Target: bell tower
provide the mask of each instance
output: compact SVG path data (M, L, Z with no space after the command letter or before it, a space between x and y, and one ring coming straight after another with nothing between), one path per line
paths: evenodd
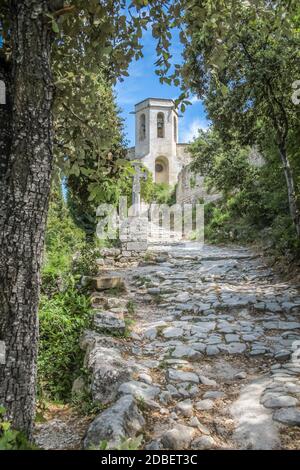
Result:
M166 183L172 185L176 183L178 174L182 167L182 165L177 158L178 128L178 113L173 100L169 99L149 98L135 105L135 159L140 159L153 175L153 180L158 183Z

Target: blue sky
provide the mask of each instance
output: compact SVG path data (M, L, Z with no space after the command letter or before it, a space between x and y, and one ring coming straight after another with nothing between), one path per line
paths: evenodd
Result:
M164 85L160 84L158 76L155 73L155 68L154 64L157 59L155 49L155 41L152 36L151 30L144 31L144 36L142 42L144 46L143 51L144 57L136 61L132 62L128 70L129 76L125 78L123 82L119 82L116 87L117 102L121 110L121 114L124 120L126 138L130 147L134 145L134 115L130 114L134 109L135 104L149 97L165 98L169 98L173 99L178 97L180 93L180 89L174 86ZM179 142L190 142L197 133L197 129L201 128L205 129L208 125L203 105L196 97L192 97L193 104L187 108L179 122ZM171 52L172 52L174 63L181 63L181 46L176 31L173 36Z

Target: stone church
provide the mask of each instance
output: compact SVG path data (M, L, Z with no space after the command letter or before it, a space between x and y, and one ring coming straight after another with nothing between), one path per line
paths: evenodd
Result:
M138 160L151 172L154 182L159 183L165 183L176 187L176 197L177 203L188 203L197 202L200 198L207 201L215 198L215 196L207 194L204 187L204 178L200 175L193 174L190 167L191 161L191 156L189 153L189 143L178 143L178 132L179 114L172 99L148 98L135 105L135 147L128 149L128 158L131 160Z

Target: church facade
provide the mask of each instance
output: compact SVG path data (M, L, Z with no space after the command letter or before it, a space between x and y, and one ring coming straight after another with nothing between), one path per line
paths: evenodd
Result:
M135 147L129 149L129 158L133 160L139 160L151 172L153 179L156 183L165 183L171 185L175 185L178 180L178 175L183 168L190 163L191 158L188 152L188 144L178 144L178 124L179 116L174 104L174 100L168 99L148 98L135 105Z
M154 183L165 183L174 186L176 183L176 199L177 203L191 203L198 202L200 199L206 202L216 199L216 195L208 194L205 188L204 181L204 177L198 174L194 174L191 168L191 156L189 153L189 143L178 143L178 132L179 114L172 99L148 98L135 105L135 109L133 113L135 116L135 146L128 150L128 158L131 160L140 161L149 171L152 174Z

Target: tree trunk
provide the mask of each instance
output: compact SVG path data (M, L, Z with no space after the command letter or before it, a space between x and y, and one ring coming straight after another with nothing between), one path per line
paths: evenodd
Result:
M284 144L279 144L279 152L282 163L288 191L288 197L290 214L297 233L298 238L300 238L300 215L297 203L295 185L291 167L288 159L287 154L286 148Z
M45 14L49 11L47 0L10 0L10 23L12 52L11 65L11 83L8 90L12 104L11 113L9 102L5 110L1 109L0 155L1 159L1 167L5 172L0 180L0 339L6 344L6 359L4 364L0 364L0 404L5 407L7 416L12 422L13 428L24 431L30 438L32 432L35 408L38 325L37 314L39 294L41 261L49 196L52 167L52 123L51 112L53 91L50 64L51 38L52 34L49 19ZM1 73L7 75L7 71L0 62ZM11 143L9 135L14 136Z
M11 106L11 74L10 65L1 54L1 49L0 52L0 80L5 84L6 92L6 104L0 104L0 187L2 191L2 184L4 184L4 178L7 170L9 154L10 154L11 140L11 119L12 115Z

